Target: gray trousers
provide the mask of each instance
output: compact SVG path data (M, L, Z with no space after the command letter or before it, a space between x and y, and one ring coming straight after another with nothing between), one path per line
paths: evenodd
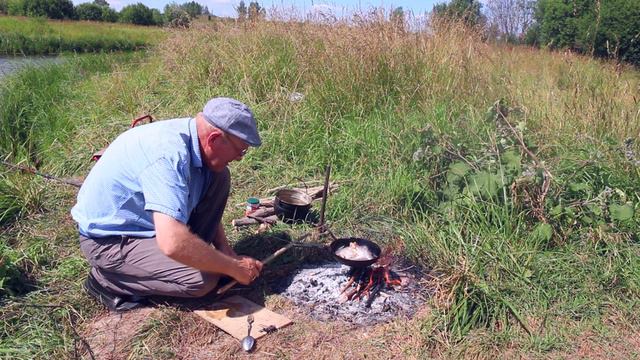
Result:
M180 263L164 255L158 246L155 238L138 238L119 236L92 239L80 235L80 247L92 267L91 273L100 284L111 292L122 295L132 295L143 296L156 295L180 297L200 297L214 289L218 282L220 274L206 273ZM190 216L188 223L190 230L208 243L212 243L225 208L230 188L230 175L228 169L220 173L215 173L211 183L204 196Z

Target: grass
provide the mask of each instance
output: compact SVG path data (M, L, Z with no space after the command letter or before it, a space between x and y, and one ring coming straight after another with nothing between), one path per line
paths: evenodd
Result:
M165 36L163 29L157 28L110 23L79 21L63 21L49 20L42 18L32 18L0 16L0 55L31 55L58 54L64 52L80 53L85 52L102 52L140 50L152 46L162 40Z
M279 23L197 25L193 30L173 33L147 57L132 54L124 65L104 57L91 58L78 73L73 66L31 71L6 86L7 101L0 105L3 133L16 133L2 139L2 150L17 162L26 162L63 176L84 175L91 169L87 157L127 128L129 120L144 112L161 119L195 114L211 96L233 96L251 105L257 116L265 144L234 166L231 205L275 186L322 178L325 164L332 164L332 179L345 185L330 198L327 217L338 235L367 235L386 245L400 241L410 259L435 270L438 291L431 301L431 311L406 324L399 321L384 329L393 334L388 340L378 327L369 346L392 350L409 358L426 354L451 357L504 355L570 356L571 346L585 332L606 335L638 332L637 308L640 289L638 229L640 172L635 161L639 123L635 90L640 83L638 71L569 54L560 54L526 48L495 47L482 42L476 32L453 24L436 24L433 35L406 33L375 17L356 26ZM3 345L19 357L38 357L55 347L57 356L69 356L74 350L74 327L97 311L78 289L87 269L78 250L68 210L74 203L73 191L58 185L48 185L45 193L39 180L22 176L10 194L25 194L32 186L41 196L5 195L5 199L20 199L0 234L11 268L30 278L39 290L5 296ZM176 351L160 338L184 339L177 328L190 325L167 312L142 329L131 345L130 357L153 357L146 344L162 344L161 358ZM49 303L52 294L61 294L62 309L37 317L45 311L35 308L30 319L18 314L22 302ZM283 335L297 346L282 354L276 339L272 345L282 357L319 355L305 350L304 337L293 329ZM337 353L318 336L315 340L327 358ZM42 246L44 239L56 239L52 251ZM290 101L293 91L304 94L302 101ZM229 211L226 221L239 214ZM42 82L52 84L38 91Z

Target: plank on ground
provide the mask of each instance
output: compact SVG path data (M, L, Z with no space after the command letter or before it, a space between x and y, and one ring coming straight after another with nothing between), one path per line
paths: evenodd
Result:
M234 295L212 304L213 310L198 310L194 311L196 314L239 340L247 336L248 325L247 318L248 314L253 314L254 318L251 334L254 338L258 339L267 333L259 331L271 325L279 329L292 323L292 321L286 317L269 310L264 307L238 295Z

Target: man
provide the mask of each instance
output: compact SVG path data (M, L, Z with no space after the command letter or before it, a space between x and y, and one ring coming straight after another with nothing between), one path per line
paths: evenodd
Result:
M86 178L71 213L78 225L81 249L91 265L91 271L84 285L86 290L113 311L128 310L139 306L147 296L156 295L180 297L197 297L205 295L217 285L220 276L227 275L245 285L251 283L261 273L262 263L250 257L238 256L229 245L221 221L230 186L230 174L226 164L243 158L249 146L258 147L261 143L253 114L247 106L231 98L213 98L195 118L184 118L161 121L133 128L120 135L107 149Z

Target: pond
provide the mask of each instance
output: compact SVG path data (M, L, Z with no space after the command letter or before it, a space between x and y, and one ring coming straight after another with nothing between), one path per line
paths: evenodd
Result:
M15 72L24 67L29 66L39 66L51 64L58 64L63 62L64 58L52 56L47 57L43 56L29 56L25 57L0 57L0 79Z

